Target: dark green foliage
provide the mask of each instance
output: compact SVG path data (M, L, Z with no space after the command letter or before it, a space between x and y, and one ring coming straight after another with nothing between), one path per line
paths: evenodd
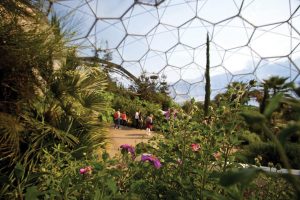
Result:
M259 136L255 133L253 133L249 131L243 131L245 132L240 132L238 135L238 139L240 140L242 145L246 145L255 143L260 142L261 142L261 140Z
M265 142L255 142L257 143L252 143L247 146L244 150L243 153L247 158L247 162L250 163L255 164L254 160L257 156L261 156L262 158L261 164L264 166L268 166L268 163L271 162L275 165L279 162L282 166L283 165L281 161L280 162L280 157L278 153L278 151L275 144L271 142L263 143ZM298 144L289 143L285 145L285 150L290 162L291 166L295 169L300 169L300 156L299 158L300 152L300 145Z
M205 87L205 93L204 110L204 115L207 116L208 116L209 112L210 98L211 89L210 80L210 72L209 74L210 66L209 42L209 36L207 32L206 50L206 62L205 79L206 80Z

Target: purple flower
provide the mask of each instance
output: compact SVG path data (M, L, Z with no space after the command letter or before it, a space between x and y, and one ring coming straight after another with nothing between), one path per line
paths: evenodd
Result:
M159 160L159 159L154 156L150 154L142 154L141 161L145 162L148 161L154 165L154 167L158 169L162 166Z
M128 144L124 144L119 147L124 151L129 152L132 156L133 160L135 157L135 150L133 146Z

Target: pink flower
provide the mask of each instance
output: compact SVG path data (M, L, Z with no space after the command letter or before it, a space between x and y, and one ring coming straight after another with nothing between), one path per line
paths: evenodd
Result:
M80 174L91 174L92 172L92 167L91 166L87 166L84 168L82 168L79 170Z
M85 174L86 173L86 169L85 168L81 168L80 170L80 174Z
M200 149L200 145L196 143L192 143L194 144L191 144L192 151L198 151Z

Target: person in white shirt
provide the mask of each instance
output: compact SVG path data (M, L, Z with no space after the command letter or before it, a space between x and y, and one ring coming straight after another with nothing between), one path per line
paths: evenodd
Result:
M140 113L141 112L137 111L135 113L135 127L138 128L139 128L139 117Z

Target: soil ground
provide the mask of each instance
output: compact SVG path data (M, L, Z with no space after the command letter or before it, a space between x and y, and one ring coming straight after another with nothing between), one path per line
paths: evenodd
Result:
M108 141L107 139L108 144L106 149L110 156L112 157L120 155L120 149L119 147L123 144L129 144L134 146L138 143L143 142L147 142L150 137L152 137L146 134L146 130L142 129L137 129L129 127L121 126L121 128L119 129L115 129L111 126L108 131ZM152 132L151 133L152 136L156 133Z

